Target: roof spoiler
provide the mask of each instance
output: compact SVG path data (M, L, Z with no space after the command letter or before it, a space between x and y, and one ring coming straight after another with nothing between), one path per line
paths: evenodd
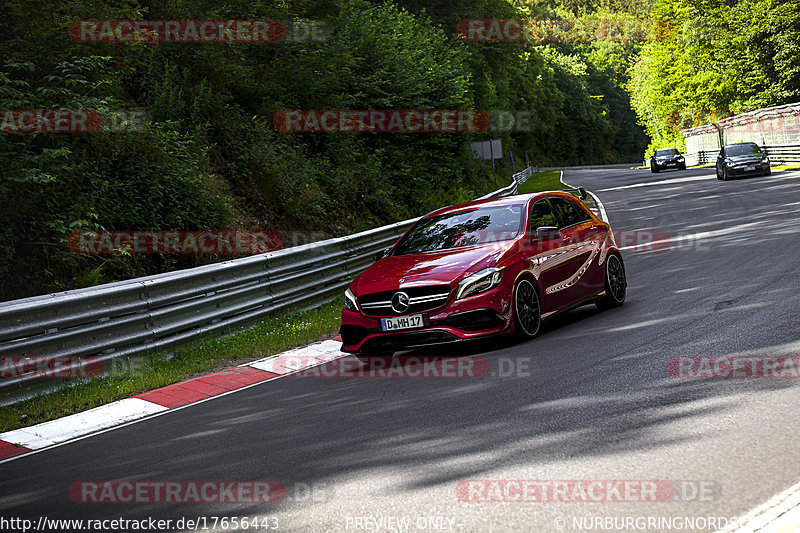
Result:
M588 194L585 188L583 187L576 187L578 188L565 189L562 191L567 192L573 194L577 196L582 200L584 200L588 198Z

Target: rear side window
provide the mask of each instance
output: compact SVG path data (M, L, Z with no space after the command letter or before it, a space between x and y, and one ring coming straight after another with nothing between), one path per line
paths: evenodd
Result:
M541 227L558 227L558 222L548 201L546 200L539 200L532 205L530 220L530 228L532 232Z
M573 202L564 198L558 197L549 198L556 216L559 222L559 228L567 227L591 220L591 218L586 212Z

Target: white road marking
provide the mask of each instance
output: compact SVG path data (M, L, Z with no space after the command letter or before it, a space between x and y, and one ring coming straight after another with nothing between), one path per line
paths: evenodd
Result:
M287 351L277 355L272 356L248 363L241 366L250 366L258 369L283 375L307 368L318 366L326 362L348 355L340 350L341 342L331 340L327 340L304 347Z
M0 440L14 444L20 445L33 450L41 449L55 444L93 433L97 431L166 410L169 408L138 398L128 398L58 419L32 426L6 432L0 434Z
M727 528L716 533L786 533L800 531L800 482L788 489L776 495L765 503L745 515L741 516Z

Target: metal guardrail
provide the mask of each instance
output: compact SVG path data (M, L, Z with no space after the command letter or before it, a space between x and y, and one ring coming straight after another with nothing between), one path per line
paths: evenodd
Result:
M517 189L518 185L528 180L533 172L533 167L528 167L520 172L513 175L511 184L506 187L493 192L476 199L481 200L496 197L508 195L517 193Z
M781 164L789 162L800 162L800 145L793 145L770 145L762 147L766 152L772 163L776 163Z
M391 245L416 222L415 218L355 234L239 259L98 286L0 303L0 357L31 357L39 369L66 359L91 358L93 364L108 368L108 362L168 349L203 335L235 329L281 310L312 307L331 300L342 292L351 279L372 263L377 252ZM8 375L8 366L0 380L0 393L5 396L24 393L30 384L58 385L61 380L43 379L39 371ZM481 199L516 194L518 184L530 178L531 168L514 175L510 185L486 195ZM15 401L6 397L6 404Z

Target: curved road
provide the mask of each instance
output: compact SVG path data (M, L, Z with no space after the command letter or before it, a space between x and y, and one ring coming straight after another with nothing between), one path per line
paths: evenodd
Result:
M586 187L601 197L615 230L650 230L639 239L669 238L653 250L624 252L629 281L628 300L624 307L599 313L593 306L573 310L550 323L538 339L520 344L496 343L459 351L488 357L496 371L515 363L519 371L477 379L286 379L275 381L0 464L0 517L92 518L277 516L280 531L423 531L435 527L457 531L577 531L573 518L589 521L605 517L736 517L800 480L800 410L796 409L800 388L796 379L675 379L666 372L667 360L677 356L800 356L800 256L797 239L800 223L800 173L775 172L772 177L719 182L708 168L651 175L647 170L607 170L566 171L565 181ZM82 480L276 480L288 487L288 497L278 504L78 504L69 499L69 485ZM461 500L456 488L464 480L663 480L684 491L665 502L478 502ZM663 523L643 530L669 531Z

